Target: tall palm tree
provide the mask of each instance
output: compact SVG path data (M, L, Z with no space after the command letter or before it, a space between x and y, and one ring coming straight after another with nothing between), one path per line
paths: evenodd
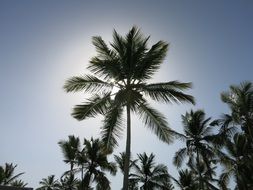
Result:
M206 119L204 111L200 110L195 111L191 110L190 112L186 112L186 114L182 116L182 121L184 129L184 134L180 134L186 141L186 147L179 149L175 154L173 162L177 167L181 167L182 163L186 156L188 156L188 165L193 165L195 162L198 173L199 185L200 189L203 189L204 184L202 179L203 178L201 170L201 162L203 161L205 165L208 170L206 171L211 171L211 161L215 156L213 148L210 144L210 140L212 136L211 128L208 124L211 118ZM210 173L210 178L212 178L212 173Z
M59 182L56 178L55 180L55 175L51 175L46 178L44 178L38 183L41 185L38 189L37 187L37 190L59 190Z
M107 157L108 155L104 151L102 142L98 139L91 139L90 141L86 139L84 139L84 149L86 160L84 165L83 165L85 173L84 172L84 177L82 182L82 186L83 186L85 190L90 188L91 186L91 182L95 182L96 184L96 188L99 190L105 190L110 189L110 182L107 178L105 172L105 171L109 171L112 175L116 175L116 167L115 163L107 161Z
M154 100L167 103L176 102L194 102L193 97L184 93L184 90L191 88L191 83L183 83L175 81L148 84L148 82L160 67L166 55L168 48L168 44L163 41L159 41L150 48L146 45L150 37L144 37L137 27L133 27L125 37L121 36L114 29L113 36L113 41L110 49L100 36L93 37L92 42L96 48L98 55L91 59L88 68L94 75L88 75L73 77L67 80L64 86L65 92L75 92L79 91L90 92L94 95L85 103L75 106L72 114L75 119L82 120L90 117L94 117L98 114L103 114L105 118L102 128L102 138L107 148L113 148L117 143L117 138L121 136L122 128L122 120L124 107L126 111L127 122L126 157L124 169L124 174L123 189L128 190L128 184L129 166L131 143L131 112L138 114L143 120L145 125L149 127L158 137L161 140L168 143L172 141L172 135L171 130L168 126L164 116L158 111L151 107L148 103L146 96Z
M140 185L141 183L140 189L143 190L152 190L156 189L165 190L171 190L172 188L170 182L170 177L167 171L167 167L165 165L161 164L156 164L155 161L155 155L151 153L149 156L144 152L143 154L138 154L138 159L139 157L140 164L134 164L133 167L134 171L131 175L131 176L129 180L137 181Z
M69 137L68 135L68 140L62 140L58 143L60 146L64 156L64 162L70 164L70 170L72 173L74 166L75 162L76 164L76 159L78 154L80 151L80 140L79 138L74 136L75 135L70 135Z
M24 172L16 174L16 175L14 174L15 170L15 169L17 166L18 165L14 165L11 163L12 164L6 163L5 162L5 166L0 166L0 185L8 185L10 184L20 176L24 174Z

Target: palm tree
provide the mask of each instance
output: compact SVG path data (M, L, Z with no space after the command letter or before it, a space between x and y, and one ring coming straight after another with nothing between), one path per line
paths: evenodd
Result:
M85 173L82 181L82 185L85 189L89 189L91 184L91 182L96 182L96 188L99 190L105 190L110 189L110 182L107 178L104 171L108 171L113 175L117 174L116 173L116 166L113 162L109 162L107 159L108 154L104 152L103 146L102 142L98 139L91 139L90 141L86 139L84 139L84 146L85 164L83 165Z
M122 153L119 154L121 155L114 155L114 158L118 166L118 167L123 174L124 174L124 164L126 155L123 151ZM137 181L135 180L130 180L128 184L129 185L128 188L130 190L138 190ZM131 170L138 160L137 159L133 160L132 161L130 157L129 172L130 170L129 175L130 178L132 174L131 173L130 174Z
M72 116L80 121L90 117L94 117L98 114L103 114L105 118L101 133L103 142L107 148L112 148L117 145L117 138L121 136L122 128L122 120L124 108L126 109L127 124L126 155L124 170L123 190L128 190L128 184L129 166L131 143L131 112L138 114L143 120L145 125L149 127L158 137L161 140L168 143L172 141L172 134L171 130L168 126L165 117L159 112L149 105L145 97L149 97L154 100L167 103L176 102L194 102L193 97L182 92L191 87L191 83L182 83L177 81L173 81L161 83L147 83L159 68L165 57L168 49L168 45L165 41L160 41L155 44L149 49L147 45L149 37L144 37L137 27L133 27L125 37L121 36L114 29L113 36L113 41L110 49L100 36L93 37L92 43L96 48L98 55L92 58L88 68L94 75L88 75L73 77L67 80L64 86L65 92L75 92L79 91L90 92L94 95L85 103L74 107Z
M59 182L56 178L55 180L55 175L51 175L46 178L44 178L38 183L41 185L38 189L37 187L37 190L59 190Z
M17 166L18 165L14 165L11 163L12 164L6 163L5 162L5 166L0 166L0 185L9 185L20 176L24 174L24 172L20 173L15 175L14 172L14 171Z
M80 181L76 178L75 177L73 173L67 173L63 175L60 180L59 187L60 190L78 190L79 184L80 186Z
M236 133L233 138L233 141L227 140L225 144L225 150L227 151L217 151L218 156L219 154L221 164L224 166L225 170L220 177L222 186L226 186L231 176L235 176L237 188L242 189L248 189L249 187L253 187L253 157L252 148L247 138L242 134Z
M11 185L9 186L18 187L22 187L20 188L26 187L28 183L23 182L25 181L19 180L15 179L17 180L15 180L9 184Z
M139 162L140 160L140 165L136 164L133 165L134 173L132 173L130 179L128 180L132 181L132 180L142 184L140 187L141 190L151 190L155 189L166 190L171 190L170 177L167 171L167 167L165 165L161 164L155 164L155 155L151 153L149 156L144 152L143 154L138 154Z
M186 170L179 170L179 176L178 180L175 178L171 176L170 176L176 184L181 190L194 190L198 189L198 184L196 182L195 176L193 172L188 170L189 169L184 169Z
M70 164L70 170L72 173L74 166L75 162L76 164L76 159L78 154L80 151L80 140L79 138L74 136L75 135L72 135L68 136L68 141L62 140L58 143L60 146L64 156L64 162Z
M182 115L182 120L185 134L180 134L186 141L186 147L179 149L175 154L173 162L177 167L181 167L182 163L186 156L188 156L188 165L193 165L196 161L196 167L198 172L199 186L200 189L203 189L204 184L202 178L203 178L201 170L201 162L203 161L207 170L207 171L211 171L212 160L215 156L213 148L210 145L210 140L212 136L211 131L211 127L207 126L211 118L205 119L205 115L204 111L200 110L195 111L195 113L192 109L189 113L187 111L185 115ZM212 179L212 173L210 173L210 179Z
M221 98L224 103L228 104L229 107L231 111L231 114L226 114L229 116L228 119L224 118L223 122L227 121L228 124L232 123L236 125L239 125L244 133L252 140L249 141L253 142L253 84L248 81L244 81L246 82L242 82L239 86L235 85L231 85L230 87L230 91L224 92L221 94Z

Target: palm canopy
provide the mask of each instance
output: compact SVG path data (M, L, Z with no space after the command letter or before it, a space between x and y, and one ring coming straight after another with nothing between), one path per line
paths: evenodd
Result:
M167 142L171 142L171 130L167 127L167 123L163 115L148 104L146 97L159 101L167 103L176 102L194 102L193 97L182 92L191 87L191 83L182 83L177 81L173 81L162 83L156 83L148 84L147 82L155 73L159 68L165 57L168 49L168 45L165 41L160 41L154 44L149 50L147 44L149 37L144 37L138 28L133 27L125 37L121 36L114 29L113 36L113 41L110 49L100 36L93 37L92 42L96 48L98 55L92 58L88 68L94 75L85 75L71 78L66 81L64 88L67 92L74 92L81 91L90 92L94 94L88 101L83 104L75 106L72 114L74 118L81 120L101 114L105 115L104 124L102 128L102 138L108 147L114 147L117 143L117 139L120 135L122 130L122 119L123 107L127 106L141 117L146 125L158 136L160 140ZM113 89L117 89L117 93L112 93Z

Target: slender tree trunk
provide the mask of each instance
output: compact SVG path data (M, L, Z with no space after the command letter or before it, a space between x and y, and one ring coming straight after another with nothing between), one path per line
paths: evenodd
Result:
M199 178L199 189L202 190L203 190L203 186L202 177L200 169L200 161L198 148L196 152L197 154L197 166Z
M123 190L128 190L128 185L129 169L130 155L131 139L131 124L130 111L130 107L128 103L127 108L127 132L126 145L126 149L125 153L126 153L124 164L124 175L123 186Z

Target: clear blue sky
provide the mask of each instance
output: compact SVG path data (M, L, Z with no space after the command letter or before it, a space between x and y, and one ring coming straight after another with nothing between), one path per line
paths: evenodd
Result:
M110 41L113 28L124 35L133 25L139 26L144 34L151 35L151 44L159 40L165 40L171 44L167 57L159 73L155 76L154 81L161 81L178 80L186 82L191 81L195 87L189 92L196 97L197 103L196 107L189 105L154 105L166 115L172 128L181 131L181 114L190 109L204 108L208 116L216 118L223 112L227 111L226 106L220 102L220 92L228 89L229 85L239 83L245 80L252 80L253 62L253 1L214 0L206 1L199 0L187 1L180 0L132 1L97 1L43 0L39 1L29 0L0 0L0 79L1 83L0 104L0 164L11 162L18 164L18 171L26 171L22 178L33 187L37 187L40 180L48 175L56 174L58 178L67 167L62 161L63 157L57 143L60 139L66 139L69 134L77 135L81 138L98 137L101 118L79 122L70 117L72 106L83 101L87 96L81 94L66 94L62 88L64 82L68 77L87 72L86 68L89 58L97 53L91 44L91 37L95 35L101 35L106 41ZM132 149L132 153L155 152L158 162L166 164L169 168L169 172L176 176L174 167L171 163L171 159L176 149L181 145L177 142L169 146L158 141L138 120L134 120ZM119 175L112 179L112 189L120 189L123 176ZM117 151L123 151L125 142L123 138Z

